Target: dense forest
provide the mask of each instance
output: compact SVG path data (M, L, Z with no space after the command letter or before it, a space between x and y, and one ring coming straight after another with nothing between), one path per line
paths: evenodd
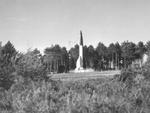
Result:
M92 68L97 71L101 70L114 69L122 69L121 73L120 75L116 75L112 78L108 78L92 79L65 82L61 81L55 81L46 75L51 71L59 73L60 72L67 72L75 68L75 64L78 57L78 45L76 45L68 51L67 51L65 47L61 47L58 45L51 46L46 48L43 56L38 49L30 50L25 53L19 53L10 41L5 44L0 46L0 111L3 113L149 113L150 111L150 59L138 70L130 67L132 61L142 58L144 53L149 54L150 46L150 41L145 44L143 42L135 43L126 41L120 44L118 43L113 43L106 47L103 43L99 42L95 49L92 45L88 46L84 46L84 63L85 68ZM113 68L109 67L110 62L113 62Z
M133 43L133 42L126 41L120 44L118 42L114 43L111 43L108 47L106 46L101 42L100 41L95 49L92 45L86 46L84 46L84 63L85 68L92 68L96 70L102 70L115 69L119 69L126 68L131 65L133 61L137 59L141 59L144 53L148 53L149 49L150 42L148 42L145 44L142 42L138 42L138 44ZM68 51L71 57L70 56L71 63L70 68L73 69L75 68L75 64L78 57L78 45L76 45ZM111 67L110 65L111 63Z
M147 55L150 48L150 41L149 41L145 44L141 41L136 44L132 42L126 41L122 42L124 43L119 44L118 42L114 43L111 43L108 47L106 46L101 42L99 42L95 49L92 45L86 46L86 44L83 48L84 62L84 68L91 68L98 71L101 70L120 69L124 68L128 68L132 63L134 61L137 59L141 59L146 52ZM8 58L3 61L14 58L14 63L19 63L18 65L24 61L21 60L25 60L30 59L30 60L34 59L41 63L42 67L46 69L46 71L50 73L53 72L58 73L67 72L70 70L74 70L76 66L76 62L78 57L79 52L79 48L78 44L71 48L67 52L66 47L60 47L58 44L50 46L51 47L46 47L44 51L44 55L42 55L38 49L30 50L23 54L23 53L18 52L15 48L11 43L10 41L3 46L0 47L0 51L2 62L4 57L7 53L9 58Z
M21 53L17 51L11 42L9 40L3 47L1 43L0 49L1 63L2 67L6 67L2 65L14 65L19 68L22 64L22 63L26 62L27 65L30 65L31 61L33 63L41 64L39 65L47 71L44 72L54 72L56 73L67 72L70 70L74 70L76 66L76 62L78 57L79 52L79 48L78 44L77 44L68 51L67 52L66 47L60 47L58 44L50 46L51 47L46 47L44 51L44 55L42 55L38 49L30 50L25 53ZM108 47L101 42L100 41L95 49L92 45L86 46L86 45L83 47L84 51L84 68L91 68L95 70L104 70L117 69L128 68L132 63L134 61L137 59L141 59L146 52L147 55L150 48L150 41L149 41L145 44L141 41L136 44L132 42L126 41L122 42L124 43L119 44L118 42L115 43L111 43Z

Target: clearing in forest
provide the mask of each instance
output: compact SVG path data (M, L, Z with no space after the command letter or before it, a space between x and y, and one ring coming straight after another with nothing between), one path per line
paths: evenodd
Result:
M117 74L120 74L120 70L115 70L111 71L102 71L98 72L100 71L88 72L74 73L72 72L68 73L54 74L47 75L52 77L51 78L55 80L69 81L72 80L70 81L74 80L89 79L94 79L106 77L112 77Z

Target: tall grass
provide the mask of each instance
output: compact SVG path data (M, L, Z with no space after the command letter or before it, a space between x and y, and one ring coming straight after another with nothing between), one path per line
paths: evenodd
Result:
M131 72L135 70L129 70L129 72L125 71L122 75L112 79L103 79L83 80L71 82L65 82L49 80L33 81L29 79L20 78L14 83L10 89L6 91L5 89L0 88L0 109L1 113L150 113L150 81L143 76L142 73L137 73L132 77L135 72Z

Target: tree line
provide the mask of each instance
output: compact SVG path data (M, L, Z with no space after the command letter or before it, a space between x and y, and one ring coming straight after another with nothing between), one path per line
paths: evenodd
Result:
M37 80L45 78L48 73L57 73L68 72L76 68L76 62L78 57L79 51L79 47L77 44L68 51L65 47L60 47L59 45L55 45L45 48L43 56L38 49L30 50L29 49L26 53L22 53L18 52L10 41L9 41L4 45L0 44L0 85L4 83L7 83L5 87L9 87L9 83L10 85L14 80L14 76L19 75L33 79ZM126 41L122 42L124 43L119 44L118 42L114 43L111 43L108 47L106 46L101 42L100 41L95 49L92 45L82 47L84 50L84 68L91 68L98 71L101 70L120 69L129 67L134 60L142 58L142 57L144 53L148 53L150 50L150 41L149 41L145 44L141 41L136 44L132 42Z
M136 44L132 42L126 41L122 42L124 43L119 44L118 42L109 44L108 48L107 46L106 46L101 42L100 41L95 49L92 45L86 46L83 47L84 53L84 67L87 68L92 68L95 70L104 70L117 69L128 68L132 63L134 61L137 59L141 59L142 58L144 54L148 54L150 50L150 41L149 41L145 44L141 41ZM74 47L69 50L70 60L70 69L75 69L76 61L78 57L78 53L79 47L80 46L76 45Z

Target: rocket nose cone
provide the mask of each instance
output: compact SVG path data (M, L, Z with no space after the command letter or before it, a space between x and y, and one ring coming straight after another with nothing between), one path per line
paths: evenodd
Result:
M80 45L83 45L83 40L82 31L80 31Z

